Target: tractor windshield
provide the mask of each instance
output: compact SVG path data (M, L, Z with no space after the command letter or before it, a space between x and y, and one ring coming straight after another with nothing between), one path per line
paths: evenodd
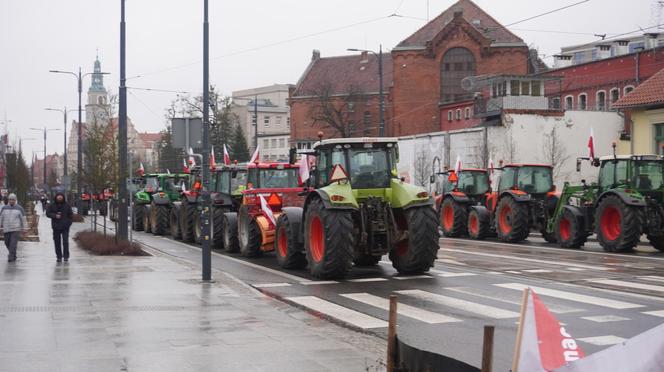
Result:
M167 192L180 191L181 189L181 182L175 177L169 177L164 180L164 187L163 191Z
M292 168L282 169L271 168L267 169L260 169L260 183L259 181L260 188L294 188L298 187L298 168Z
M247 172L245 171L238 171L234 173L234 178L232 174L231 176L231 192L235 193L241 191L240 187L246 187L247 181Z
M349 150L350 162L350 173L349 171L351 185L355 188L382 188L389 187L390 177L390 163L394 163L393 154L394 150L386 148L352 148Z
M551 191L552 187L552 170L550 167L538 166L523 166L518 170L517 183L518 189L530 194L539 194Z
M145 190L148 192L156 192L159 186L159 182L157 177L147 177L145 180Z
M477 171L461 171L458 177L458 190L465 193L470 195L474 195L483 194L489 191L489 181L487 172Z
M635 168L634 172L633 183L638 190L645 191L650 191L659 189L664 186L663 173L664 175L664 162L660 161L650 161L643 160L635 162Z

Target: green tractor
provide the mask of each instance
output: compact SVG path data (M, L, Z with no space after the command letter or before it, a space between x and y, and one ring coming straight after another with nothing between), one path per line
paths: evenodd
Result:
M439 248L438 222L432 199L426 190L403 182L397 175L398 147L396 138L341 138L322 140L316 143L313 149L303 156L316 155L316 163L306 184L307 188L304 192L306 199L303 207L285 207L277 220L275 242L285 258L279 262L284 267L297 268L308 263L311 274L318 278L344 278L353 266L375 266L384 254L388 253L395 269L402 274L415 274L428 271L433 265Z
M620 252L632 250L638 243L642 234L646 234L648 239L654 248L664 252L664 157L657 155L615 155L615 146L613 155L597 159L581 158L577 159L577 170L580 170L581 160L591 160L592 164L599 167L598 183L587 184L584 179L581 185L573 186L565 183L560 199L553 216L548 222L547 231L555 233L561 246L567 248L580 248L594 231L600 244L606 252Z
M169 231L169 220L170 210L174 201L179 199L180 187L180 180L184 175L165 173L158 174L148 174L144 176L144 188L135 193L132 207L134 230L141 231L150 232L156 235L166 235Z

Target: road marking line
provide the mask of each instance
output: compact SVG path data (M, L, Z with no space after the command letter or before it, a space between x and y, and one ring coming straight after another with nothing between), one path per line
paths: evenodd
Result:
M494 284L494 286L521 291L526 288L530 288L538 294L541 295L563 299L565 300L578 302L617 309L641 308L645 306L636 304L615 300L592 296L584 295L576 293L557 290L552 289L525 285L520 283L503 283L501 284Z
M337 284L340 282L336 281L329 280L327 281L301 281L300 284L309 286L314 285L324 285L333 284Z
M467 312L491 318L500 319L513 318L520 317L519 313L506 310L490 306L450 297L419 290L401 290L395 292L397 293L423 300L434 302L446 306L455 308Z
M545 264L550 265L555 265L572 267L576 267L595 270L601 270L605 271L612 270L611 268L607 268L595 266L565 262L560 262L544 260L527 258L496 254L479 252L463 251L452 249L444 248L440 248L440 250L447 251L451 251L464 254L475 255L497 258L502 258L520 261L533 262Z
M512 270L508 270L504 272L514 274L518 274L522 273L520 271Z
M467 266L467 264L450 259L437 259L434 261L442 263L455 264L453 265Z
M413 276L396 276L392 277L392 279L401 280L423 279L430 279L434 278L433 276L429 275L417 275Z
M429 324L433 324L453 322L458 322L462 320L432 312L415 307L400 303L397 307L397 313ZM340 296L388 311L389 311L389 300L366 293L349 293L347 294L340 294Z
M254 284L251 286L255 287L260 288L264 288L283 287L290 286L290 284L288 283L263 283L259 284Z
M567 270L572 271L585 271L588 269L582 268L573 267L570 267L566 268Z
M477 275L476 273L462 272L451 272L440 270L434 269L430 269L429 272L441 277L456 277L473 276Z
M577 338L577 340L585 342L591 344L599 346L605 346L617 344L622 342L627 339L612 335L608 335L606 336L601 336L581 338Z
M582 320L583 319L599 323L612 322L628 320L630 320L631 319L622 317L618 316L610 315L606 315L604 316L596 316L582 317Z
M520 295L514 296L512 300L505 298L504 293L499 296L494 296L483 293L478 292L478 289L474 288L464 287L447 287L444 289L468 295L510 304L515 305L520 308L521 304L521 300ZM557 304L549 304L548 307L551 312L558 314L564 314L578 312L582 312L586 310L573 308Z
M524 272L531 273L549 273L553 272L551 270L541 269L529 269L525 270L521 270Z
M653 311L643 312L643 314L645 314L658 317L663 317L664 319L664 310L660 310L658 311Z
M594 283L603 284L621 287L627 288L640 289L658 292L664 292L664 287L655 285L646 284L631 282L627 282L618 280L608 279L600 279L598 280L588 280L589 282Z
M664 277L660 276L642 276L637 278L650 281L664 282Z
M341 321L363 329L387 327L388 323L380 319L358 312L314 296L299 296L295 297L288 297L285 299Z
M387 280L389 279L376 277L377 278L365 278L353 279L345 280L348 282L362 283L365 282L370 282L389 281Z

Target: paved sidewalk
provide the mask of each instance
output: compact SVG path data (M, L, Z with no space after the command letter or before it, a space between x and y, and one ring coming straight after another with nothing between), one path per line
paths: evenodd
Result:
M71 258L69 263L56 263L49 220L42 215L40 223L40 242L20 242L17 263L8 263L3 254L0 263L0 371L161 371L368 371L383 370L385 342L374 337L345 329L265 296L224 273L214 271L215 284L200 284L200 268L178 259L154 252L152 257L114 257L90 256L70 242ZM89 228L89 224L75 223L72 228L71 236L78 230Z

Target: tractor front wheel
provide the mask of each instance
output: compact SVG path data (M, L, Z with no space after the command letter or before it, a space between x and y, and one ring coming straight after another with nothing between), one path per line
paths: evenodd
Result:
M152 225L151 228L153 235L164 235L167 233L169 226L169 219L170 215L168 206L162 205L153 204L151 211L152 211L151 220Z
M212 248L217 249L223 249L223 216L226 209L215 207L217 208L212 208L212 217L211 221L212 225L211 227L212 237Z
M170 211L170 217L169 221L170 229L170 234L172 238L177 240L181 239L181 232L179 220L180 213L180 209L179 205L174 204Z
M260 228L256 220L245 211L240 211L238 228L240 251L241 255L247 257L260 257L263 253L261 250L262 238Z
M584 224L583 220L581 216L577 216L571 211L567 209L564 209L556 227L556 234L558 242L562 248L579 248L584 245L587 239L587 235L583 224Z
M278 264L285 269L300 269L306 267L306 258L304 254L302 245L297 242L297 233L289 221L287 214L282 214L277 221L275 233L276 256Z
M131 209L132 211L133 216L132 217L133 225L132 227L134 231L142 231L144 227L143 224L143 218L144 210L142 206L134 204Z
M468 233L470 238L477 240L483 240L487 237L490 232L490 224L488 216L484 216L479 213L476 209L472 209L469 214L468 219Z
M457 202L449 196L443 202L440 209L440 221L443 232L446 237L459 237L465 235L467 231L468 212L465 206Z
M393 267L401 274L416 274L428 271L432 267L437 256L437 252L439 248L436 215L434 209L428 206L410 208L404 212L403 219L399 225L407 228L407 239L400 241L396 245L390 252L389 256L392 262Z
M237 222L237 213L233 212L224 213L223 220L223 242L224 248L227 252L234 253L239 251L238 231Z
M664 252L664 235L648 235L647 237L652 246L658 250Z
M182 202L179 219L182 240L186 242L195 242L194 230L195 214L196 216L197 209L195 204L190 204L186 200Z
M639 215L641 212L638 207L628 206L617 196L608 196L600 201L596 214L596 233L600 244L606 252L622 252L632 250L640 240L641 228Z
M147 234L152 232L151 225L151 211L152 209L150 205L146 205L142 208L144 208L143 213L143 226L144 230Z
M528 236L529 232L528 217L528 211L526 205L516 201L511 197L508 196L501 199L498 203L496 211L496 229L498 237L500 240L511 243L519 242L525 240Z
M321 200L313 200L306 210L304 231L305 251L311 274L315 277L323 279L341 278L345 277L352 267L354 240L353 230L354 226L350 211L342 210L332 210L325 208Z

